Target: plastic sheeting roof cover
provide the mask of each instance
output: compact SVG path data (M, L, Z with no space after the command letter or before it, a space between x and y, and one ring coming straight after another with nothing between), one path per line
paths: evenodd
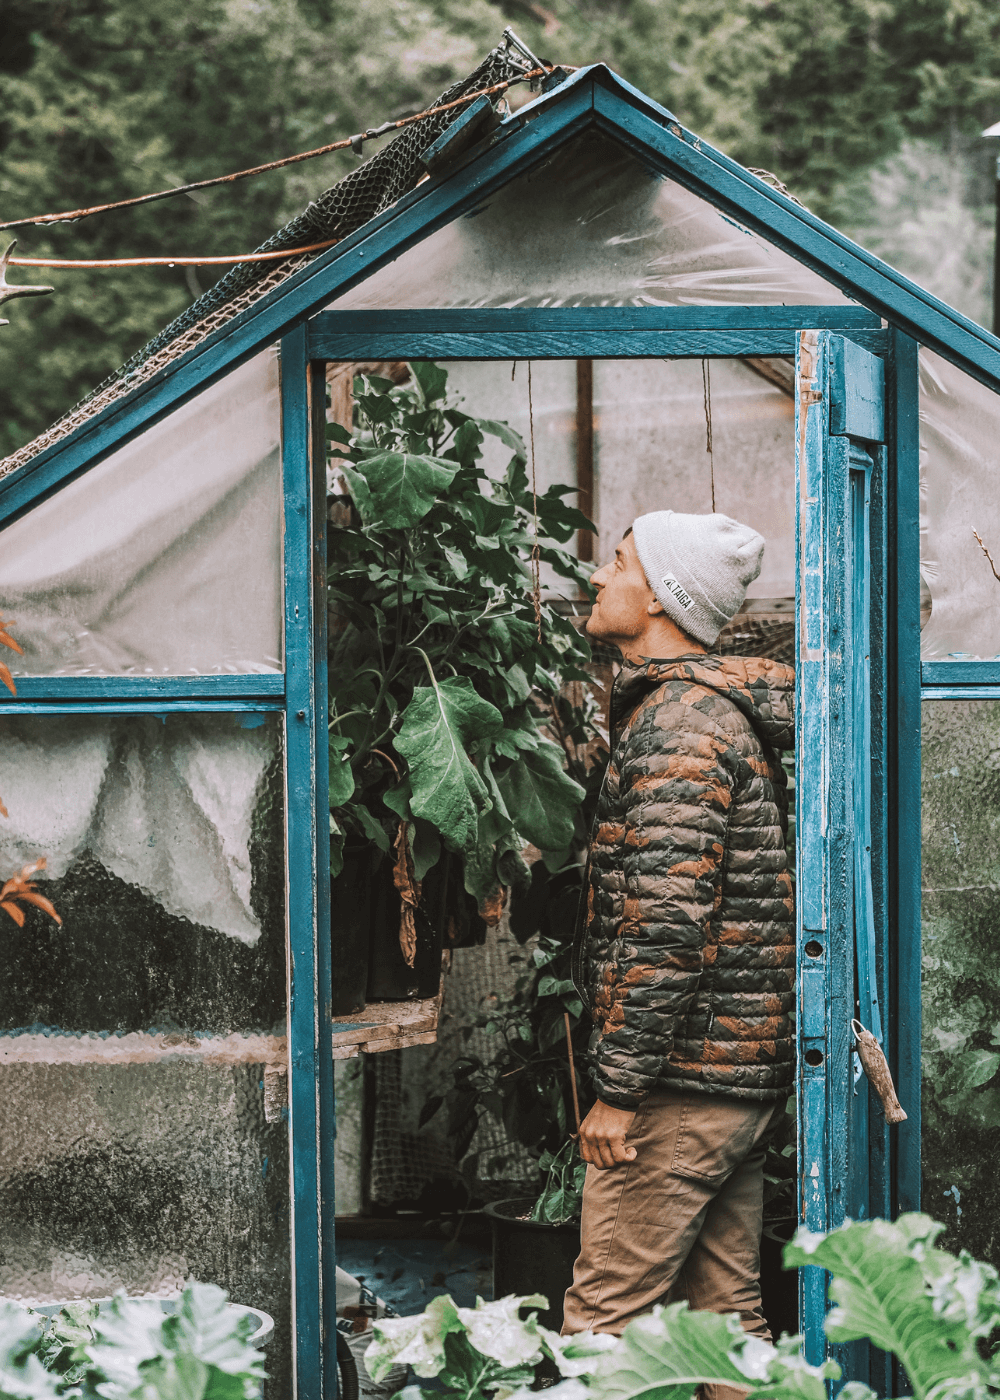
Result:
M145 674L172 675L280 671L282 617L280 423L277 355L268 348L11 523L0 536L0 594L5 614L17 619L16 635L26 655L11 659L14 675Z
M921 573L930 592L931 614L921 634L921 652L924 659L990 659L1000 654L1000 587L972 531L978 532L1000 570L1000 495L996 486L1000 449L1000 397L931 351L920 348Z
M341 309L502 306L846 303L844 295L790 256L733 222L705 201L648 167L610 138L590 133L568 143L549 159L515 179L469 214L437 231L332 304Z

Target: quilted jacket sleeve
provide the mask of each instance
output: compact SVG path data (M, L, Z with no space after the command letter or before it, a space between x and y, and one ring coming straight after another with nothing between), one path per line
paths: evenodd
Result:
M654 1087L694 996L705 965L705 948L711 915L719 900L729 809L736 777L732 745L711 715L686 699L668 696L661 703L644 706L619 750L620 781L615 859L624 877L623 915L602 988L603 1029L594 1048L595 1087L601 1101L623 1108L635 1108Z

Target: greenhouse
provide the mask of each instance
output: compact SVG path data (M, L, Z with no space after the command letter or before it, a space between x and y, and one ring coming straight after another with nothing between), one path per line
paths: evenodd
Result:
M519 501L543 502L536 594L554 649L572 656L589 604L581 579L613 549L637 513L720 510L748 522L768 541L763 571L720 645L733 654L764 655L796 665L797 1151L793 1216L815 1229L924 1206L947 1223L952 1244L983 1252L1000 1223L1000 1198L989 1161L1000 1121L1000 993L993 930L1000 909L1000 341L816 218L763 175L736 165L602 65L553 75L528 103L491 121L443 123L427 176L324 250L165 345L79 411L0 465L0 608L21 651L6 651L16 695L4 696L0 875L45 859L44 890L63 920L34 910L4 933L0 1294L39 1302L112 1293L167 1296L191 1276L220 1284L276 1320L267 1400L335 1393L337 1216L355 1215L370 1189L372 1133L401 1171L417 1171L388 1105L448 1034L449 977L470 1004L514 984L498 964L497 932L517 917L517 893L501 916L521 845L530 859L573 846L569 829L546 843L542 816L531 816L514 746L494 774L519 842L493 833L490 871L479 880L472 846L417 808L421 738L407 750L414 807L387 809L357 860L384 843L389 934L374 927L370 865L351 866L337 805L355 799L345 786L347 694L361 667L338 643L356 565L340 545L360 420L377 436L381 400L480 424L474 455L494 483L518 478ZM891 1125L862 1075L852 1020L883 1044L906 1119ZM827 1347L820 1271L801 1272L798 1319L811 1361ZM849 1375L892 1394L884 1356L839 1348ZM370 1096L335 1141L337 1088ZM470 903L460 930L449 892L461 853ZM398 719L370 747L398 777ZM533 688L510 659L505 664L512 712ZM485 513L481 548L506 551L504 527ZM388 849L388 812L398 810L402 857ZM407 819L418 873L409 916ZM576 500L596 535L553 502ZM587 674L600 682L611 659L595 654Z

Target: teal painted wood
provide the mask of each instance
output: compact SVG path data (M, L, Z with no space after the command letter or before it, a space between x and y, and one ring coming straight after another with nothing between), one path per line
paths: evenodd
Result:
M869 574L870 626L870 750L871 798L869 810L871 829L871 896L876 926L887 931L875 944L875 984L882 1011L890 1008L889 981L891 967L888 868L889 805L887 747L891 708L887 683L887 638L895 625L888 609L888 579L889 559L886 504L891 485L888 479L888 449L883 445L872 450L871 496L869 532L871 563ZM868 1094L868 1198L871 1217L891 1218L893 1211L893 1152L896 1130L891 1128ZM873 1348L870 1358L869 1384L878 1396L902 1395L903 1391L894 1384L890 1358ZM888 1035L885 1050L891 1053Z
M283 701L267 700L232 700L224 699L214 702L203 700L159 700L155 698L114 698L82 700L51 699L26 700L19 697L0 701L0 713L19 714L80 714L84 713L115 714L140 714L165 715L173 713L230 713L259 714L282 711L285 707Z
M846 293L918 337L993 389L1000 389L1000 341L932 297L732 161L686 132L661 109L600 66L585 71L507 122L487 149L464 159L444 177L428 181L376 219L315 260L122 401L112 405L76 433L0 481L0 517L7 518L103 456L301 322L365 276L447 222L474 208L515 174L532 167L593 122L636 151L650 165L675 178L821 273ZM568 355L588 355L582 346Z
M796 686L796 879L798 1055L797 1081L799 1213L801 1221L814 1232L827 1229L829 1218L829 1110L827 1076L829 994L827 932L828 844L826 840L829 738L824 719L828 695L825 582L826 578L825 500L823 473L828 386L826 357L820 357L817 332L802 331L796 357L796 633L798 640ZM827 1346L821 1325L825 1314L825 1275L814 1269L800 1271L800 1322L807 1360L821 1362Z
M884 360L869 353L854 341L838 337L832 344L830 430L833 435L843 435L876 443L884 442Z
M980 686L967 685L963 686L940 686L936 685L924 686L921 690L921 700L963 700L1000 699L1000 685L993 684Z
M692 358L794 355L797 331L789 328L770 329L765 326L731 331L718 329L673 331L669 330L581 331L506 331L499 312L495 330L482 334L409 331L366 333L317 333L311 338L310 354L328 360L429 358L454 360L612 358ZM851 332L868 347L885 352L886 338L884 331L859 329ZM802 308L803 319L810 308Z
M894 331L889 365L888 419L891 472L888 530L895 549L889 565L891 631L887 639L888 693L891 698L889 742L887 756L890 801L888 833L889 934L893 965L890 978L891 1009L887 1050L899 1098L909 1118L891 1131L895 1141L893 1213L920 1209L921 1039L921 800L920 745L921 733L919 463L919 391L916 341Z
M318 923L322 887L329 899L328 859L319 862L320 841L328 841L327 822L320 822L317 801L320 756L325 754L325 698L317 715L317 691L326 656L316 652L324 621L316 616L325 560L317 557L316 539L326 520L317 510L311 447L312 417L305 331L301 327L282 341L282 465L285 506L284 564L285 568L287 907L289 950L289 1088L292 1189L293 1312L295 1327L295 1388L297 1400L324 1400L336 1392L335 1333L324 1331L323 1320L335 1279L327 1274L322 1210L326 1174L322 1160L329 1127L322 1091L330 1045L321 1028L321 1013L328 1000Z
M257 673L170 677L130 676L64 676L15 678L19 699L99 701L105 699L156 701L205 701L211 705L232 700L259 701L273 708L283 708L285 681L283 674ZM0 709L4 704L7 691L0 693Z
M983 687L990 686L1000 686L1000 660L964 661L936 660L923 662L920 666L920 678L923 686L954 688L969 686Z
M324 310L310 319L310 354L323 344L319 337L336 334L465 334L480 335L493 332L555 332L559 333L679 330L801 329L806 319L809 326L845 330L881 330L880 318L862 307L850 305L812 306L764 306L756 305L660 307L662 306L497 307L379 310Z
M490 124L498 124L491 101L484 95L470 104L422 154L421 159L426 169L432 173L437 173L453 161L478 139L480 132L487 130Z
M802 1186L801 1216L810 1229L824 1230L873 1213L872 1157L881 1166L873 1199L880 1204L885 1196L885 1140L870 1114L870 1093L853 1051L851 1020L862 1006L862 1020L881 1036L877 947L885 922L877 920L871 863L873 780L872 729L872 600L884 598L884 574L873 582L874 563L885 569L882 516L877 523L878 550L872 548L872 478L876 465L858 438L830 432L831 425L881 428L881 404L873 394L863 415L853 410L833 416L830 404L841 371L841 403L865 403L865 392L853 395L845 380L855 366L865 391L880 380L833 331L801 331L796 362L797 619L797 930L799 981L799 1175ZM825 1290L802 1276L800 1300L807 1355L817 1361L824 1353ZM831 1349L848 1378L868 1381L872 1366L867 1346L852 1344Z

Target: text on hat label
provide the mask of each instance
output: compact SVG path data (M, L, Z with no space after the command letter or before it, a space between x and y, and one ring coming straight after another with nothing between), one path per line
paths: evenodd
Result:
M694 600L691 596L683 587L676 578L670 575L665 575L662 580L662 585L676 600L685 611L689 610L694 604Z

